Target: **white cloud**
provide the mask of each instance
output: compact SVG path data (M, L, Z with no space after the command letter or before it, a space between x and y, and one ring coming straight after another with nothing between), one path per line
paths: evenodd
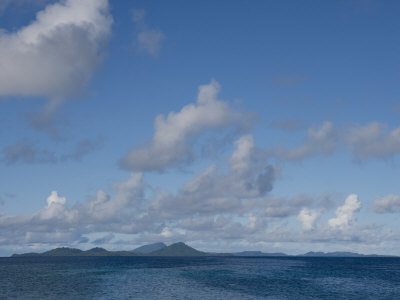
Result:
M191 180L185 183L177 195L166 192L160 193L152 205L150 212L155 218L176 219L174 218L187 217L195 214L202 215L214 215L222 213L233 213L249 209L253 209L253 207L243 205L247 200L261 197L272 190L274 182L277 176L278 170L272 166L268 165L265 157L255 155L257 151L254 144L252 135L246 135L239 138L235 143L235 148L229 159L229 168L227 172L220 172L215 164L210 166Z
M133 20L136 26L137 35L136 36L136 40L139 50L147 53L155 57L157 57L161 51L162 43L166 38L165 34L161 31L156 29L152 29L148 28L145 22L145 18L146 14L145 10L133 10Z
M354 223L355 220L354 213L359 211L361 207L361 203L358 199L358 196L355 194L350 194L346 199L344 205L339 207L336 211L336 218L333 218L328 221L329 226L333 228L336 228L343 229L347 228Z
M129 179L115 184L114 187L116 191L116 195L112 199L104 190L99 190L94 198L89 200L80 210L88 213L85 217L87 221L94 223L101 222L108 223L106 222L114 221L120 217L123 222L122 215L127 214L134 213L136 209L139 211L139 203L144 191L144 186L141 173L132 173Z
M102 47L107 40L110 33L111 18L108 14L108 2L104 0L67 0L66 2L49 5L37 14L36 21L16 32L1 34L0 39L0 95L10 95L19 94L27 96L46 96L51 98L74 94L77 90L81 90L88 82L101 57Z
M400 212L400 195L390 194L383 197L377 197L374 201L374 208L375 212L380 213L391 213Z
M243 173L248 171L250 164L252 158L251 155L254 150L254 137L250 135L246 135L241 137L235 143L236 148L232 155L230 159L230 166L233 172L239 173Z
M314 224L317 219L320 215L320 214L318 211L309 209L310 208L303 208L299 213L297 217L297 219L301 224L303 229L306 230L310 230L314 229Z
M84 91L96 68L102 60L104 53L104 49L111 32L112 19L108 12L108 0L67 0L54 4L50 4L43 10L37 13L36 18L32 23L15 32L4 32L0 34L0 96L14 95L31 96L39 96L49 98L51 102L42 113L36 117L37 127L44 127L55 111L61 104L65 97L78 95Z
M240 197L247 198L259 197L272 190L272 185L277 176L278 170L272 166L266 164L266 156L257 156L257 150L254 144L254 140L252 135L246 135L239 138L235 143L235 149L230 158L229 163L231 171L228 181L231 186L231 190Z
M67 200L65 197L63 197L59 196L57 191L52 191L49 197L46 199L47 205L37 216L38 216L40 220L62 219L66 218L66 213L67 213L65 205Z
M66 242L85 240L83 234L94 232L120 232L137 233L150 224L134 224L134 221L140 220L140 213L143 209L141 206L142 195L144 187L141 174L132 174L128 180L121 182L115 184L116 195L112 198L105 192L100 190L95 197L89 199L84 203L77 203L72 206L67 206L67 199L59 195L57 191L52 191L50 195L46 200L47 204L43 209L35 213L15 215L0 215L0 236L8 237L4 242L10 244L21 244L34 242L43 243L60 242L64 237ZM43 237L42 242L39 237Z
M51 205L56 204L64 205L66 202L66 198L64 197L59 196L57 191L52 191L50 195L46 200L48 209Z
M137 171L143 171L162 170L172 165L189 161L193 157L192 148L193 140L207 130L214 130L235 125L244 123L245 119L243 115L232 110L228 103L217 99L217 96L220 89L219 83L213 80L210 84L206 85L200 86L196 104L190 104L183 107L179 113L170 112L167 117L161 115L157 116L154 123L155 131L152 139L140 147L131 149L122 161L121 166L126 169Z

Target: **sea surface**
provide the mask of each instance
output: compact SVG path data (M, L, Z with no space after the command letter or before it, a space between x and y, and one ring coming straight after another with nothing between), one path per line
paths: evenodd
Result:
M176 299L348 299L400 299L400 258L346 258L280 257L147 257L21 257L17 258L0 258L0 299Z

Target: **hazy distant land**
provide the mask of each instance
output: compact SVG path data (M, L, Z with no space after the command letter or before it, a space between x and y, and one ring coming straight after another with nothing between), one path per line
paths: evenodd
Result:
M209 256L230 256L253 257L280 257L284 256L311 257L395 257L388 255L380 255L372 254L368 255L351 252L309 252L299 255L289 255L281 252L275 253L267 253L259 251L247 251L227 253L216 253L200 251L189 246L182 242L175 243L168 246L160 242L158 243L148 244L129 251L109 251L103 248L97 247L85 251L74 248L63 247L57 248L41 253L33 253L13 254L12 257L31 257L38 256L42 257L51 256L171 256L178 257Z

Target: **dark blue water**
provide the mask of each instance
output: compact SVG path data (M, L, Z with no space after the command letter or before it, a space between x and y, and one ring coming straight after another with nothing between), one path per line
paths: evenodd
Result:
M296 257L284 258L268 257L262 258L216 257L183 258L148 257L23 257L19 258L0 258L0 299L232 299L400 299L400 258L300 258Z

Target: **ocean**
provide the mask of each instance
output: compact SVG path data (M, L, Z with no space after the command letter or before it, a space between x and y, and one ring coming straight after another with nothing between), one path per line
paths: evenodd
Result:
M327 258L305 257L19 257L17 258L0 258L0 299L176 299L348 299L400 299L400 258Z

